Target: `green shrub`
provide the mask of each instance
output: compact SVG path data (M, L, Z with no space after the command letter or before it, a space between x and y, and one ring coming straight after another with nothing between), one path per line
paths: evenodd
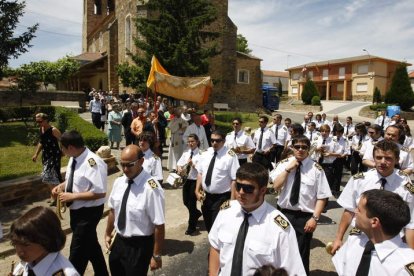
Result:
M398 65L394 73L390 87L385 96L384 101L389 104L396 103L401 107L401 109L405 111L410 109L414 104L414 94L410 82L408 75L407 69L405 63L400 63L402 64Z
M84 140L85 144L90 150L94 152L99 149L100 146L108 144L108 137L102 132L96 128L91 124L82 119L77 113L68 109L61 107L57 107L57 113L60 119L62 124L67 124L66 130L77 130L82 136Z
M370 109L374 111L386 110L389 105L392 105L390 104L372 104L374 105L370 105Z
M320 97L318 96L313 96L311 102L312 105L315 106L320 106L321 104Z
M312 80L308 78L304 86L304 88L301 97L304 104L311 104L313 96L319 96L319 93L317 88L315 84Z

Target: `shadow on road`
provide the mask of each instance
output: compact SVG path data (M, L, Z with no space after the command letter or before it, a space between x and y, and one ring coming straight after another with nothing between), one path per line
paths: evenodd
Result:
M170 256L174 256L183 253L192 253L195 245L194 242L186 240L183 241L170 239L166 239L164 243L164 249L165 255Z

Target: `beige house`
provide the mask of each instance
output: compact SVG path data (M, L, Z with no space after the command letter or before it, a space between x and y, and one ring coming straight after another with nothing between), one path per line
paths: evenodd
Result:
M409 73L409 77L411 85L411 86L414 92L414 71L413 71Z
M146 4L149 0L125 0L121 1L109 0L84 0L83 29L82 54L76 57L82 64L81 70L72 83L76 83L76 89L80 90L94 88L98 89L133 92L131 88L123 86L116 72L116 66L125 62L132 62L127 52L137 53L137 50L133 42L134 37L140 36L136 31L135 22L136 18L149 16ZM209 100L209 104L217 102L226 103L232 108L246 108L260 105L262 98L260 86L262 82L260 67L260 59L252 56L243 54L236 51L237 26L231 20L228 15L228 0L211 0L217 11L217 20L207 28L220 32L220 36L216 40L220 54L210 60L209 74L213 79L214 87Z
M370 55L359 56L325 61L315 62L294 67L288 68L289 76L289 97L300 99L306 79L309 78L314 81L323 100L344 100L342 101L362 100L371 101L375 87L377 86L383 96L390 87L391 81L397 65L402 61L393 60ZM407 63L408 66L412 65Z
M262 75L263 79L262 83L270 85L278 89L279 81L280 80L282 84L282 89L283 93L288 91L289 77L289 73L284 71L280 71L262 70Z

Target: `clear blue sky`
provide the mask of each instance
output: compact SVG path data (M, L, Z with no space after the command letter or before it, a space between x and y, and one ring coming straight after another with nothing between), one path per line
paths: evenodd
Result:
M297 1L285 0L229 0L229 16L238 27L238 32L242 34L248 39L252 54L262 59L262 69L271 70L283 70L288 66L290 67L321 60L326 60L367 54L361 50L366 48L370 54L387 58L414 63L414 0L301 0ZM31 61L44 60L55 60L67 54L78 55L81 51L82 20L83 6L83 0L27 0L26 12L19 25L18 32L24 31L25 27L38 22L40 26L36 37L32 42L33 46L30 51L16 60L11 60L10 64L14 67Z

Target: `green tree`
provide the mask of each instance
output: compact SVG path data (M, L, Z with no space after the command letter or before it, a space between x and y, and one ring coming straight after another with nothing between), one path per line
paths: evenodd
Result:
M57 76L57 72L55 64L51 62L47 61L40 61L38 62L32 62L27 66L30 66L32 71L33 71L35 76L37 77L37 81L38 81L42 82L46 90L47 90L48 84L52 83L56 83Z
M39 87L38 83L40 78L34 66L25 64L18 68L9 71L8 74L14 76L15 80L14 79L15 84L10 89L18 94L20 106L22 105L23 98L29 94L35 93Z
M29 47L31 47L30 42L35 36L34 34L38 27L38 24L27 28L27 31L18 36L14 36L16 27L19 22L19 18L23 15L23 11L25 7L25 3L24 1L20 3L16 0L12 1L8 0L0 0L0 70L0 80L3 76L3 72L7 66L10 58L17 58L21 54L27 52Z
M246 38L241 34L237 34L237 51L247 54L249 54L253 51L248 47L248 42Z
M118 76L120 76L122 84L125 86L130 87L136 89L140 89L140 86L145 85L146 78L145 77L145 73L142 68L130 64L126 62L123 63L118 65L116 69L117 71Z
M409 79L406 64L402 63L397 66L397 67L394 73L391 84L390 88L387 92L385 96L385 103L390 104L398 104L402 110L409 110L414 104L414 95Z
M302 91L301 97L304 104L311 104L312 98L315 96L319 96L319 93L315 84L310 78L307 78L307 80L304 86L303 93Z
M280 78L279 77L278 87L279 97L282 97L283 93L283 86Z
M209 58L217 54L217 46L215 40L219 35L219 33L212 31L209 25L216 20L216 11L210 0L152 0L147 3L149 18L138 18L136 21L136 27L140 36L134 38L134 42L138 49L137 54L130 54L135 64L130 66L130 69L140 74L138 80L145 80L149 74L151 58L154 54L171 75L192 77L202 75L208 73ZM140 87L145 89L145 83L141 83ZM125 69L121 65L120 69Z
M381 103L381 93L379 89L377 88L379 87L375 87L373 95L373 104L376 104Z

